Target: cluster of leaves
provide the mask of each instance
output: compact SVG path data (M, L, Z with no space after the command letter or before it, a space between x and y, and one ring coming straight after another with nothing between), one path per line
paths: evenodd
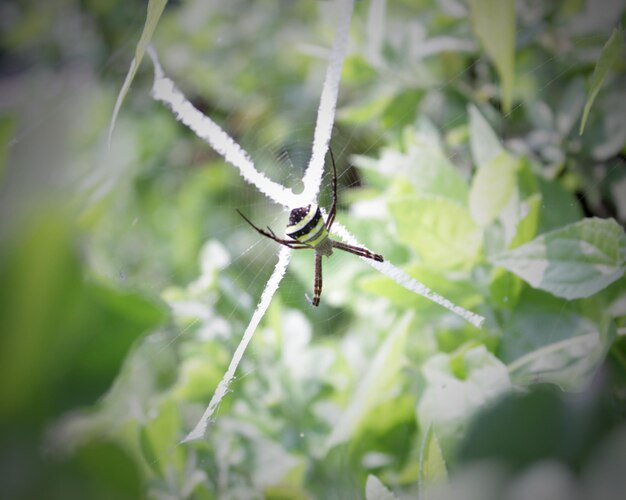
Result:
M303 298L312 283L311 255L294 254L289 285L280 289L205 440L181 445L180 440L197 420L222 375L256 303L275 249L268 241L241 256L258 237L236 219L235 207L258 203L234 172L178 127L168 112L146 104L141 78L121 112L112 150L123 149L127 158L109 157L119 168L95 169L88 177L72 174L71 217L57 198L3 245L0 328L0 408L2 463L18 464L8 492L51 497L135 498L141 493L154 498L394 498L382 482L399 494L430 494L437 498L497 498L513 491L524 497L538 481L558 485L564 499L581 484L591 493L620 479L607 464L626 464L618 446L596 446L619 422L626 350L622 335L626 321L624 167L626 119L621 35L592 22L579 2L546 3L513 12L513 2L473 1L467 6L453 2L388 2L357 2L352 34L355 46L345 65L336 137L352 136L340 157L357 167L341 173L358 177L358 187L341 190L341 220L369 246L448 299L488 317L480 330L368 269L352 256L332 255L320 310L312 310ZM275 150L292 151L309 138L324 63L308 55L306 43L330 42L330 34L310 19L332 14L332 2L207 2L200 0L167 8L157 27L164 63L201 96L194 100L238 137L263 167ZM111 83L95 82L87 100L97 125L69 132L76 155L92 154L107 135L104 109L111 110L120 79L117 73ZM68 12L96 18L105 48L119 11L60 2ZM616 373L576 398L559 391L581 391L604 362ZM43 440L47 448L70 457L43 461L38 454ZM105 396L92 408L61 418L68 410L92 404L114 379ZM471 469L474 459L493 459L485 469ZM489 22L496 4L503 23ZM15 38L30 25L25 21L12 31ZM623 428L607 439L623 442ZM295 40L305 47L299 51L283 40Z

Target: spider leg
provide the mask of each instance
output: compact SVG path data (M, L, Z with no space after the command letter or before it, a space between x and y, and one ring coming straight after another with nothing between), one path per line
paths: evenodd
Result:
M334 157L332 150L329 145L329 150L331 158L333 168L332 185L332 202L327 221L326 222L326 228L329 232L336 216L337 204L337 174L335 162Z
M315 253L315 263L314 294L311 304L316 307L319 305L322 288L322 255L318 253Z
M284 239L278 238L273 231L268 227L269 232L262 229L253 224L242 212L237 209L237 211L242 218L259 233L264 236L273 240L283 245L293 249L302 249L311 248L310 246L299 243L296 241L292 241Z
M333 247L353 254L380 262L383 262L383 256L379 254L375 254L365 248L350 245L334 240L330 240Z

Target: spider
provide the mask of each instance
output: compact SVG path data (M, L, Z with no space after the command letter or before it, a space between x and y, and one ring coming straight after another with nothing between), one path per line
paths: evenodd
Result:
M322 288L322 256L331 256L334 248L383 263L383 255L375 254L364 248L346 244L330 238L329 233L335 219L337 206L337 173L333 153L329 148L333 168L332 187L332 205L325 221L319 207L315 204L293 209L290 214L286 234L291 239L280 239L268 225L267 231L258 227L249 220L241 211L237 210L244 220L260 234L292 249L310 249L315 250L315 264L314 295L311 303L314 307L319 305Z

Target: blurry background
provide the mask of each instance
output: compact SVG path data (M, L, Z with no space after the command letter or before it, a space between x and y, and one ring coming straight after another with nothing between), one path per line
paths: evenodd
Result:
M339 174L340 219L365 244L456 303L488 317L480 331L437 306L402 289L349 254L325 260L322 304L315 310L305 301L313 286L313 254L295 251L289 270L204 441L178 445L196 422L227 366L276 261L276 243L260 237L237 216L236 208L281 234L287 215L244 182L232 168L150 97L152 66L145 60L125 100L109 148L106 137L111 114L145 20L146 2L5 0L0 7L0 494L9 498L362 498L371 473L401 497L436 484L438 498L534 497L535 485L549 485L559 498L623 491L613 468L626 465L623 428L626 294L624 263L626 105L623 36L617 42L582 136L578 129L596 65L615 27L625 20L624 1L501 2L496 21L494 1L356 1L332 141ZM214 119L249 152L257 167L279 182L296 189L307 162L336 15L334 1L230 1L169 1L153 39L165 70L196 106ZM572 293L562 293L549 283L532 283L516 266L520 255L508 253L546 233L594 216L617 221L613 225L572 231L565 257L594 243L609 257L591 263L610 277L603 281L574 267L555 271L558 279L573 276ZM487 219L476 216L479 182L488 201L508 193ZM506 152L485 179L478 181L483 152L500 148ZM330 178L326 175L319 203L328 207ZM506 190L498 181L512 163ZM496 49L515 42L511 56ZM367 498L378 498L374 484Z

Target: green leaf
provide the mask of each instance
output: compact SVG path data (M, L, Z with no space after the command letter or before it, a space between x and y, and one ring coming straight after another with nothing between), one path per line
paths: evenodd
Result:
M399 239L413 249L422 259L425 264L441 269L467 268L477 261L481 246L482 233L466 209L454 201L445 198L425 196L415 196L403 198L390 202L389 207L396 224Z
M491 223L503 209L513 194L516 183L516 173L519 166L519 161L504 151L481 166L475 174L470 191L469 206L473 219L481 226L485 226Z
M365 494L366 500L394 500L398 498L383 485L383 484L376 476L372 475L368 475L366 485L366 490Z
M539 382L548 382L556 384L567 390L579 390L588 383L590 376L606 353L614 335L610 332L614 324L606 319L599 319L600 326L590 319L584 316L575 303L568 302L541 291L525 287L509 319L503 326L504 333L498 354L501 359L509 364L509 370L513 381L519 384L529 384Z
M398 377L404 364L403 358L407 333L412 317L412 313L406 313L382 344L370 364L369 368L362 378L353 398L329 437L326 446L327 450L350 439L366 424L372 410L385 401L389 399L389 393L398 381Z
M589 83L588 95L583 112L579 132L582 136L590 110L605 79L614 64L618 59L623 49L624 44L623 31L620 29L614 29L613 33L603 48L602 52L598 61L595 66L593 74Z
M382 124L385 129L402 128L413 121L417 112L417 108L424 92L418 89L407 89L395 95L384 111L381 118Z
M612 219L605 220L596 218L583 220L540 236L532 241L494 258L493 263L512 271L534 287L547 291L559 297L570 299L588 297L598 292L622 276L625 269L624 264L626 260L626 237L621 227Z
M432 426L429 426L424 435L420 451L419 464L419 482L420 492L422 492L427 488L445 481L447 477L447 468L439 442L432 429Z
M495 65L501 81L503 109L507 112L511 110L512 96L515 74L515 35L516 25L514 0L470 0L470 16L473 29L487 54Z
M529 241L534 238L537 232L539 223L539 217L542 198L538 193L531 196L523 203L521 208L525 214L517 223L515 235L509 244L509 248L515 248Z
M361 125L376 120L385 110L389 105L392 100L392 96L384 94L370 96L359 102L338 109L337 114L337 121L347 124Z
M170 473L182 474L185 465L183 449L179 446L181 425L179 414L178 402L172 398L164 400L156 409L156 416L148 419L145 425L141 430L140 439L143 453L149 466L154 470L156 474L164 478Z
M510 392L478 415L465 435L456 456L458 466L481 460L490 460L515 471L525 470L540 463L560 463L574 470L581 470L582 465L587 462L596 445L621 419L617 418L614 399L605 381L607 377L600 377L582 394L568 394L552 385L540 384L532 386L526 391ZM567 494L556 498L570 498ZM502 494L489 498L503 498ZM525 498L535 498L532 494ZM592 495L587 498L598 498Z
M168 0L149 0L147 10L147 15L142 34L136 47L134 56L122 87L117 97L109 129L109 135L108 140L110 144L113 131L120 108L133 80L160 18Z
M543 233L579 221L584 215L579 202L575 196L567 190L564 187L560 182L553 181L549 181L539 178L539 186L542 198L538 232Z
M479 167L484 165L504 151L498 138L489 123L474 105L470 104L468 107L470 132L470 148L474 164Z
M426 386L417 408L418 424L423 428L432 427L446 456L457 441L463 434L469 419L474 412L510 388L509 374L505 366L482 345L465 351L462 358L464 378L460 379L454 372L452 364L453 355L441 353L434 355L424 364L422 371L426 382Z
M179 369L179 375L175 390L175 395L181 399L204 401L203 400L211 397L213 389L219 383L228 364L229 359L223 351L208 345L205 350L193 356L189 356L181 362Z
M445 197L464 205L467 201L468 195L467 181L462 178L457 167L450 162L440 147L415 139L408 145L407 162L405 166L408 175L417 193Z
M266 486L263 491L263 498L266 500L307 500L311 497L302 486L298 486L304 481L300 480L297 484L287 484L281 483L274 485ZM294 469L304 469L304 463L295 466ZM214 498L212 497L208 497L207 500Z
M0 416L22 420L27 416L33 422L56 415L65 409L94 402L110 385L135 340L165 320L166 314L162 306L134 292L119 290L86 279L82 260L77 253L71 228L66 221L51 209L35 220L25 223L0 259L0 347Z
M525 286L523 281L517 276L500 267L496 267L493 271L489 286L491 301L500 308L513 310L516 306L523 287Z
M558 385L565 390L580 390L595 371L599 363L607 352L606 343L601 341L600 334L597 331L573 337L544 347L532 352L517 360L509 366L512 378L516 384L534 384L540 381L553 383Z
M105 441L94 441L80 447L68 462L62 464L60 470L48 470L47 478L48 491L43 485L39 485L40 491L36 497L50 498L49 493L56 492L58 496L52 494L53 498L90 498L96 500L104 500L112 498L123 500L130 499L142 498L142 480L140 471L137 464L123 447L116 443ZM51 461L44 461L49 465Z
M8 156L9 142L12 138L15 131L15 119L11 116L2 116L0 119L0 185L1 185L6 168L7 160Z
M466 204L468 193L468 187L466 182L460 175L457 168L449 161L439 147L415 139L408 145L406 154L390 148L384 149L377 163L377 168L389 178L393 175L394 181L391 186L392 195L416 193L422 195L439 196L456 201L462 205ZM406 180L410 181L411 185L407 184Z
M342 80L344 84L346 83L363 85L374 80L377 74L376 70L369 64L365 58L358 54L351 54L345 57L342 73Z

